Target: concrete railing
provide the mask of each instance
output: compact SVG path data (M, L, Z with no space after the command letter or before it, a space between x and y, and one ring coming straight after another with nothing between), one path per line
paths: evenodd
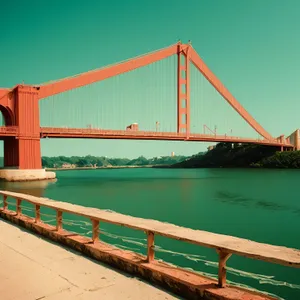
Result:
M3 197L3 211L8 211L8 205L7 198L10 197L16 199L16 216L20 216L22 212L21 204L23 201L31 203L35 206L35 216L34 223L41 223L41 217L40 210L41 206L56 210L56 231L61 231L63 228L63 212L85 217L91 221L92 225L92 242L96 244L99 240L99 226L100 222L104 222L127 227L145 232L147 236L147 262L150 263L155 259L154 245L155 235L158 235L181 241L190 243L209 248L214 248L219 255L218 285L223 288L226 284L226 262L233 254L250 258L287 266L296 268L300 268L300 250L260 243L240 238L197 230L190 229L154 220L139 218L108 211L80 206L64 202L60 202L45 198L41 198L23 194L5 191L0 191L0 193Z

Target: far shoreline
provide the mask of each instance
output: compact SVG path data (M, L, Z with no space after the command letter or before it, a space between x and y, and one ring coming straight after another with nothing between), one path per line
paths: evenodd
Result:
M113 169L139 169L143 168L162 169L238 169L259 170L299 170L299 168L287 167L275 167L253 166L224 166L226 167L220 166L211 166L191 167L187 167L168 165L144 165L140 166L123 166L89 167L85 167L63 168L45 168L46 171L64 171L93 170L97 170L104 169L102 170Z
M158 165L145 165L137 166L134 165L130 166L110 166L92 167L83 167L65 168L45 168L46 171L62 171L79 170L89 170L106 169L118 169L135 168L152 168L160 166Z

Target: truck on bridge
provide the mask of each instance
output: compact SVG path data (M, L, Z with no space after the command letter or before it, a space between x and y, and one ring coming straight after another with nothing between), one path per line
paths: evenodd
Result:
M127 131L138 131L139 130L138 127L138 123L133 123L128 126L126 128Z

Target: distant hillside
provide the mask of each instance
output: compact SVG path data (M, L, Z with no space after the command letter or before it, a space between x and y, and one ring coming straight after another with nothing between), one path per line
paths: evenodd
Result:
M287 168L296 169L300 168L300 151L287 151L285 152L277 152L273 155L268 157L266 157L256 164L254 165L255 167L274 168Z
M300 168L300 151L294 151L278 152L279 148L277 147L273 147L260 145L246 144L240 144L218 143L215 148L207 152L203 155L196 155L184 161L175 164L170 167L175 168L218 168L222 167L226 168L235 167L253 167L276 168Z

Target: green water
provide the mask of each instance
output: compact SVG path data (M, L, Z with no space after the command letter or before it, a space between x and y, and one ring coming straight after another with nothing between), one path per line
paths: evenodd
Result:
M300 172L296 170L258 170L212 169L175 170L161 169L116 169L112 170L86 170L57 172L58 181L47 185L43 183L10 183L2 184L2 188L38 195L82 205L107 209L135 216L160 220L192 228L241 237L257 241L300 249L300 198L299 194ZM228 280L279 296L284 299L300 299L300 270L257 261L232 255L228 262ZM156 241L157 248L156 257L184 267L199 271L210 276L217 276L217 256L214 250L158 237ZM144 234L137 231L101 223L101 239L124 248L144 253L146 242ZM83 223L84 219L65 214L66 223L64 227L90 236L90 225ZM50 223L54 220L49 211L41 210L48 215L42 217Z

